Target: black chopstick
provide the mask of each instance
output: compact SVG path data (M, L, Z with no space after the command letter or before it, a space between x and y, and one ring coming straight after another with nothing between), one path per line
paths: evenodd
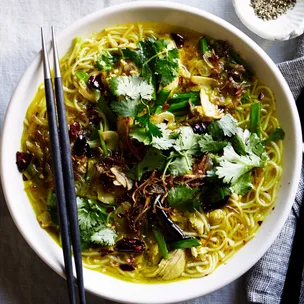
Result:
M58 120L60 133L58 132L57 119L52 81L49 65L49 62L44 39L43 29L41 29L42 46L43 54L45 91L51 147L52 161L58 212L63 251L69 298L70 303L76 303L72 262L70 238L69 230L70 229L76 270L80 304L86 303L83 279L80 244L79 230L76 203L76 197L73 171L69 139L67 126L62 85L54 31L52 27L54 52L55 82L55 86L56 102L58 114Z

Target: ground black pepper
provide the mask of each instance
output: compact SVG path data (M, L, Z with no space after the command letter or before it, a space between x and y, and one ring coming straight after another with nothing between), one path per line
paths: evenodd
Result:
M296 3L296 0L250 0L250 4L254 10L255 14L260 18L264 20L274 20L278 18L278 17L294 7Z

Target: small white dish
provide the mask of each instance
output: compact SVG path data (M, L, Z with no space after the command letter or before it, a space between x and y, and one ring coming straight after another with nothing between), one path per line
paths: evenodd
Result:
M289 9L286 13L280 16L275 20L265 21L255 15L253 8L250 5L251 0L233 0L233 4L235 8L236 13L245 26L253 32L263 38L270 40L287 40L298 36L304 33L304 0L297 0L297 1L293 9Z

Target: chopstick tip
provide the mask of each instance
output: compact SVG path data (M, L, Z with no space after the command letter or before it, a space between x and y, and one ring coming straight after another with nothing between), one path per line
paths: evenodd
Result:
M56 39L55 31L54 26L51 26L52 35L53 45L54 63L54 73L55 77L61 77L61 75L59 63L58 53Z
M42 49L43 59L44 73L44 77L45 79L49 79L51 78L50 73L49 63L48 59L46 46L45 41L43 27L41 27L41 35Z

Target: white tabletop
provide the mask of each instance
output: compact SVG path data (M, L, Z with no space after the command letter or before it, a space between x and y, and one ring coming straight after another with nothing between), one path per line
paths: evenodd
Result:
M11 95L23 72L40 48L40 26L47 28L52 24L59 31L83 16L108 6L129 1L117 0L75 0L71 1L63 0L0 0L0 130L3 123L5 111ZM0 187L0 304L36 304L40 303L49 304L56 304L67 303L66 290L66 285L63 279L54 272L45 264L39 258L25 242L15 226L9 214ZM247 30L236 16L231 0L180 0L175 2L186 4L208 11L228 21L246 33L262 47L276 63L291 59L297 40L282 42L273 42L264 40ZM241 278L218 291L190 303L195 304L231 304L246 303L245 296L245 281ZM98 303L112 303L87 294L87 304Z

